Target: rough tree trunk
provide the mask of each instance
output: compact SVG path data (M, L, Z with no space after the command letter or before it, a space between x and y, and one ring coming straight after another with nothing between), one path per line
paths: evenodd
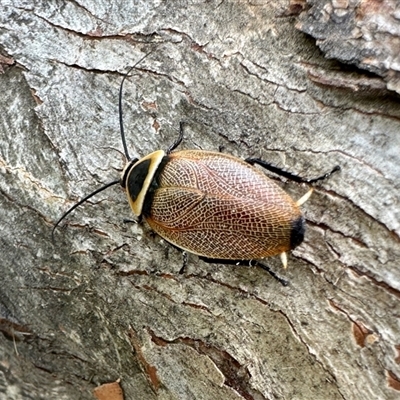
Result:
M0 0L0 42L4 72L0 77L1 96L0 157L0 280L0 399L94 399L93 388L120 378L125 399L391 399L399 397L400 232L399 215L400 171L400 97L386 89L381 78L324 58L312 39L296 29L296 17L287 2L203 1L112 1L32 2ZM257 156L303 176L314 177L338 164L343 170L318 186L304 208L308 222L305 242L290 255L288 271L281 270L279 258L267 260L272 269L292 283L285 288L259 268L206 264L191 254L186 272L180 276L182 253L152 234L146 226L122 221L133 217L122 189L113 187L77 210L51 240L51 226L69 206L99 186L118 177L124 164L118 126L118 89L125 72L146 54L126 83L124 117L127 140L133 156L142 156L158 149L166 149L176 138L180 121L187 121L183 148L218 149L242 157ZM294 198L300 198L309 188L292 183L281 183Z

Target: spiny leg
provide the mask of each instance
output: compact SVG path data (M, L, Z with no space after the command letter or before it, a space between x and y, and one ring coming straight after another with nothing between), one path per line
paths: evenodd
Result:
M270 171L293 181L300 183L306 183L310 184L327 178L335 172L341 169L339 165L335 166L332 170L316 178L310 179L304 178L284 170L269 163L261 159L257 158L248 158L244 160L252 165L257 164Z
M275 279L283 285L281 286L287 286L290 284L289 281L288 281L284 279L279 276L266 265L257 261L256 261L254 265L254 266L258 266L265 270L267 272ZM250 261L250 266L252 266L251 262ZM281 254L285 254L286 256L286 252ZM286 268L285 265L284 268Z
M184 130L184 123L182 120L180 123L180 128L179 135L176 141L167 149L166 153L168 154L170 153L177 148L182 141L183 140Z

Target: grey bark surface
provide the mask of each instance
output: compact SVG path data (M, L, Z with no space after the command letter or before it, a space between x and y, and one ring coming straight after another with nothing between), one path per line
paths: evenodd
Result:
M4 71L0 76L0 250L0 399L92 399L95 386L120 379L125 399L391 399L399 398L400 353L400 240L400 99L386 89L379 76L366 76L324 58L312 39L295 29L296 17L288 15L288 2L209 2L115 1L33 2L0 0L0 46ZM147 54L127 79L124 94L124 123L131 156L143 156L155 150L167 148L177 137L180 120L187 122L182 148L220 150L241 157L260 157L302 176L315 177L339 164L343 170L317 186L309 201L303 207L308 223L305 242L290 255L288 270L282 270L279 259L267 259L268 266L291 283L285 288L259 268L204 263L191 254L185 274L179 274L183 254L152 233L146 225L122 222L133 217L122 189L114 186L75 211L51 241L51 227L65 210L94 189L118 177L125 161L119 135L118 112L118 89L126 70ZM301 197L309 188L276 179L295 198Z
M352 64L382 77L388 88L400 94L400 3L396 0L373 1L369 0L308 0L302 1L292 0L293 11L301 5L305 10L299 15L297 28L317 39L316 43L328 58L336 59L348 64Z

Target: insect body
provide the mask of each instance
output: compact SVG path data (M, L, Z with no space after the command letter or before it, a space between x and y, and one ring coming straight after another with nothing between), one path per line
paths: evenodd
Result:
M120 183L127 193L129 202L134 213L139 217L143 217L154 231L177 247L208 259L231 260L256 260L281 253L283 264L286 268L286 252L296 247L303 241L305 225L299 206L307 200L312 190L296 202L274 182L252 164L258 164L272 171L299 182L312 183L327 177L340 167L335 167L332 171L320 177L310 180L306 180L272 166L259 159L242 160L226 154L208 151L196 150L173 151L183 139L183 124L181 123L179 139L166 151L158 150L138 160L129 158L122 122L122 87L127 74L122 81L119 94L119 105L121 136L125 153L129 162L123 171L121 179L109 183L87 196L72 207L56 222L53 232L62 220L77 207L96 194L113 185Z
M283 253L294 248L302 242L304 234L304 220L298 205L278 185L249 163L232 156L215 152L196 150L183 150L167 154L163 151L157 151L130 165L125 169L121 183L127 192L129 202L136 216L143 216L152 229L169 242L180 248L203 257L215 259L238 260L259 259Z

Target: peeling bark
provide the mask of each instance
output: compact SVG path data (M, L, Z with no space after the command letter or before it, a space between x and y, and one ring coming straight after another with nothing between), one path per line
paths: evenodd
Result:
M287 2L113 2L25 2L17 0L0 7L0 62L5 72L0 75L0 203L1 236L0 291L0 399L94 399L93 390L103 383L119 382L126 399L396 399L399 394L399 377L400 218L399 205L400 181L400 98L387 90L381 79L323 58L312 40L296 30ZM289 269L282 271L279 259L267 259L268 265L291 284L285 288L259 268L204 263L191 254L186 272L179 275L183 255L151 232L144 224L122 222L132 218L124 193L115 187L97 196L74 212L51 241L52 224L76 201L103 184L117 178L124 164L118 126L118 88L127 69L147 54L127 79L124 95L124 123L131 156L142 156L158 149L166 149L177 137L180 121L187 121L183 148L219 150L242 157L260 157L310 179L340 164L342 172L317 185L311 199L304 205L308 226L305 242L289 256ZM309 188L274 178L295 198L300 198Z
M395 0L301 0L291 0L291 13L301 12L296 27L317 39L317 44L328 58L336 59L348 64L352 64L382 77L388 89L400 93L400 4Z

